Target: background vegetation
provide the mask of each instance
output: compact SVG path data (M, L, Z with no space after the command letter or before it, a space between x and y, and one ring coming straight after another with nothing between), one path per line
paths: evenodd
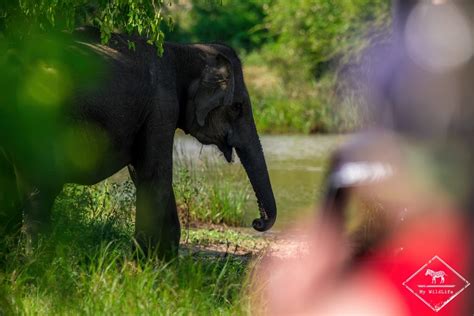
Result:
M174 28L165 30L167 40L182 42L195 42L218 41L226 43L237 49L244 63L246 79L253 100L254 112L259 130L268 133L295 132L333 132L350 131L357 127L365 118L359 109L363 102L351 81L357 81L357 68L360 54L371 40L381 40L388 32L390 9L390 0L354 0L338 1L316 0L253 0L245 1L223 0L221 4L205 1L190 1L180 0L168 10L175 20Z

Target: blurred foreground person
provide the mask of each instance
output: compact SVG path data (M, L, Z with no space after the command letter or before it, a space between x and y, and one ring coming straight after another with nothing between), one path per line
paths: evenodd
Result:
M298 245L293 252L285 250L285 245L279 245L256 267L268 273L255 273L262 278L252 284L266 284L263 288L253 287L260 313L271 315L473 315L474 309L472 286L474 271L472 242L474 211L474 185L472 171L474 164L474 57L474 2L441 0L393 0L393 29L391 45L383 50L375 45L367 51L371 58L367 97L375 125L354 137L334 154L327 180L327 194L319 217L312 226L301 229L305 235L287 237Z

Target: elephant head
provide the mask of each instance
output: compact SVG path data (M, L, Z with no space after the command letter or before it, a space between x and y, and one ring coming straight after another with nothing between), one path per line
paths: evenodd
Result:
M189 85L185 121L185 130L204 144L213 144L217 146L229 163L233 161L233 149L235 149L245 169L257 198L260 214L260 218L253 220L253 227L259 231L265 231L272 227L276 218L276 205L261 144L255 127L250 100L243 78L243 74L240 61L235 53L231 48L221 45L196 45L202 62L198 75Z

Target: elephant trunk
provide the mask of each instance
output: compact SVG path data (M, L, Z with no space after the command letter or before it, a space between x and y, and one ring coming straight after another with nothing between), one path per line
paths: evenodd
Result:
M253 228L262 232L271 228L276 220L277 212L276 205L263 152L261 144L255 129L252 134L251 141L240 148L236 148L236 151L245 169L254 191L257 199L260 214L260 218L255 219L252 224Z

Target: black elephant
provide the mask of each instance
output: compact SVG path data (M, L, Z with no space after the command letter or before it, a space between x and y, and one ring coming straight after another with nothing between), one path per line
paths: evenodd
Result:
M187 45L164 43L164 54L159 58L155 47L147 43L144 39L117 34L112 35L108 45L101 45L99 30L90 27L77 29L73 34L75 48L100 58L99 83L74 91L70 104L63 113L62 119L82 127L71 140L80 140L80 158L94 156L93 163L89 168L79 168L67 159L56 159L47 180L10 159L13 155L0 147L0 168L3 174L0 180L22 181L22 187L27 189L18 200L12 186L4 183L3 206L9 215L8 221L11 227L22 225L33 236L49 225L51 205L65 183L94 184L110 176L127 165L137 190L136 237L141 246L156 248L160 254L174 254L179 246L180 228L172 185L172 168L173 138L178 127L204 144L215 144L228 162L232 162L232 154L235 149L247 173L257 198L260 216L252 222L257 231L266 231L274 224L276 217L276 206L264 156L254 122L250 100L244 81L241 63L234 50L227 46L219 44L191 44ZM128 48L130 41L134 42L135 49ZM54 173L55 169L63 171Z

